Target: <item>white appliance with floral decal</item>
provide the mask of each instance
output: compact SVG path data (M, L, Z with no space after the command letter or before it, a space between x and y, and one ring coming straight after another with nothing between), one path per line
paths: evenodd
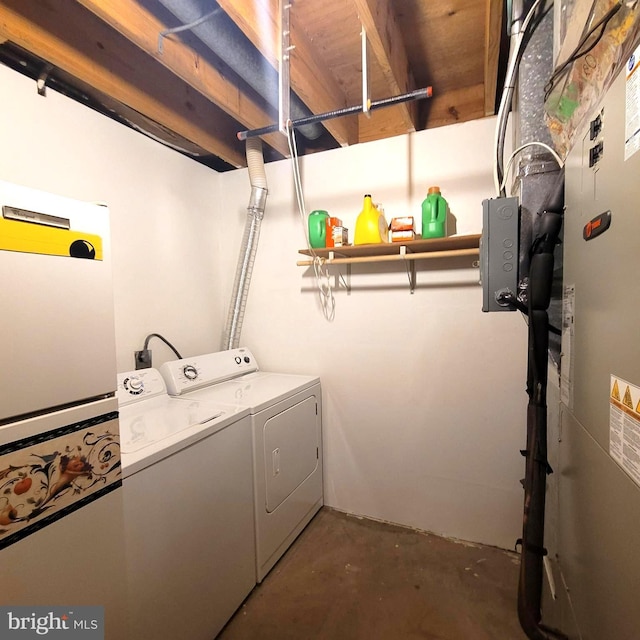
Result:
M127 615L118 408L115 396L116 372L111 265L109 247L109 213L105 206L83 202L0 181L0 250L2 365L0 369L0 564L3 576L0 599L3 606L57 605L71 608L86 605L103 606L107 639L126 638Z

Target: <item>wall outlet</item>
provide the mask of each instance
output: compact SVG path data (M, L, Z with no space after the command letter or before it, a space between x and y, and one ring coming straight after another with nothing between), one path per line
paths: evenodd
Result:
M143 350L134 352L135 364L135 369L137 370L146 368L150 368L152 365L152 352L148 349Z

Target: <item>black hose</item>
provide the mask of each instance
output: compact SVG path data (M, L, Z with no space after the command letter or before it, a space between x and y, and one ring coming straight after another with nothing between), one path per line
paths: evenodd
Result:
M546 199L537 227L537 233L532 246L528 288L528 311L529 329L527 391L529 398L527 413L527 439L526 448L523 452L526 458L524 488L523 532L520 542L521 548L521 559L518 592L518 615L522 629L531 640L567 639L565 635L558 631L544 627L541 623L541 600L543 576L544 538L546 475L551 472L547 457L547 406L546 402L549 323L547 310L550 303L554 261L553 255L554 249L559 240L564 202L564 171L561 171L553 188Z

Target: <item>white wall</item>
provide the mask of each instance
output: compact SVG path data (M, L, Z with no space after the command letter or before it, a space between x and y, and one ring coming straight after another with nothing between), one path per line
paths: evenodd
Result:
M470 259L444 264L431 261L418 266L418 288L411 296L403 264L352 265L351 291L336 290L336 317L328 323L320 311L310 269L295 266L298 249L305 245L304 228L296 211L289 161L267 164L269 192L241 342L253 350L263 369L321 374L324 391L324 434L326 503L342 510L511 549L521 530L523 460L517 451L525 446L526 326L519 314L483 314L478 268L470 268ZM366 192L384 205L387 216L420 214L420 205L429 186L438 183L456 217L459 234L481 233L481 200L492 195L491 150L495 120L489 119L308 156L301 163L307 211L321 208L342 219L352 233ZM221 175L223 215L238 228L224 233L229 242L220 249L234 260L250 191L246 169Z
M324 433L326 503L339 509L470 540L511 548L520 531L522 497L519 482L524 466L517 450L524 447L526 328L519 314L482 314L478 270L461 263L445 268L432 262L418 272L418 290L411 296L403 265L352 267L351 292L336 291L336 320L329 324L320 313L310 270L294 265L305 239L294 202L290 165L284 161L267 165L269 195L241 342L252 349L264 369L321 374L324 391ZM34 82L0 66L0 140L0 178L76 198L106 201L111 209L118 369L133 369L133 353L151 331L162 333L187 356L219 349L249 197L247 170L218 174L49 90L47 98L37 96ZM481 200L493 194L490 153L494 120L484 120L305 157L302 166L307 209L324 208L342 219L352 231L365 191L384 204L388 216L417 213L428 186L439 184L457 219L457 233L478 233L481 229ZM172 356L158 341L151 342L156 366Z
M184 354L218 349L225 305L220 295L220 273L211 242L219 223L213 213L218 186L218 174L50 89L45 97L38 96L34 82L0 64L0 138L3 151L0 155L0 178L9 181L78 199L107 202L111 216L117 359L118 371L134 369L133 352L142 348L145 337L152 332L161 333ZM171 351L158 339L150 341L155 366L172 357Z

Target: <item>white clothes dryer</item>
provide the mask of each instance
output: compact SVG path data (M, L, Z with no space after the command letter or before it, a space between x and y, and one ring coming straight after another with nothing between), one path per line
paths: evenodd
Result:
M260 583L323 504L322 403L321 383L318 377L260 371L254 356L244 347L165 363L160 369L171 395L248 408L251 415L255 509L256 580Z
M123 492L128 592L130 608L129 637L168 640L183 637L193 640L210 640L217 635L255 585L255 556L251 438L251 426L248 409L168 396L163 378L155 368L118 374L117 396L119 401L123 476Z

